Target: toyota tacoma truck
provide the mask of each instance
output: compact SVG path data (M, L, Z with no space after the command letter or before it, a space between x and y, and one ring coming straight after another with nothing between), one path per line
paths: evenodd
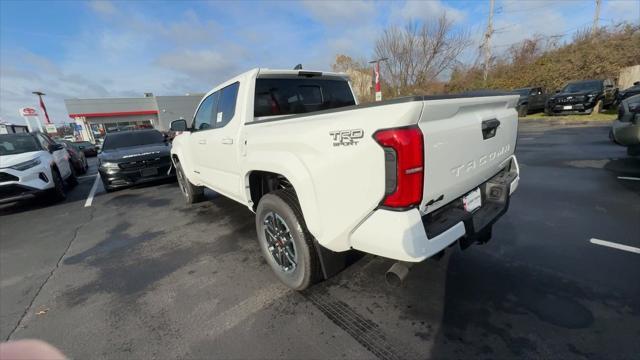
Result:
M345 74L309 71L254 69L225 82L207 93L201 101L192 120L174 120L171 125L172 131L182 133L174 139L171 155L180 188L187 202L192 203L203 200L203 190L207 188L245 205L255 213L258 241L267 262L281 281L292 289L302 290L317 281L328 278L344 268L348 251L353 249L399 261L395 265L412 264L443 253L446 248L457 242L464 248L473 243L489 241L494 221L507 211L511 194L519 184L519 167L514 153L517 134L517 95L415 96L359 105Z

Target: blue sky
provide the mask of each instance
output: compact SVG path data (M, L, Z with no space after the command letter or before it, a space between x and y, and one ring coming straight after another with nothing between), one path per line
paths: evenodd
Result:
M336 54L343 53L356 58L368 59L372 56L375 39L386 26L403 24L410 20L429 21L445 11L456 24L456 29L469 31L478 42L486 25L489 0L465 1L299 1L273 2L203 1L22 1L2 0L0 4L0 120L19 123L18 108L37 104L31 91L40 90L47 93L46 103L55 122L69 121L63 102L64 98L83 98L141 96L145 91L160 95L171 95L206 91L220 81L253 67L290 68L300 62L307 68L328 70ZM533 34L570 36L576 29L591 25L595 0L522 0L496 0L494 51L500 53L509 45ZM622 21L640 23L640 0L603 0L600 24L607 25ZM477 53L477 43L464 56L464 60L472 61Z

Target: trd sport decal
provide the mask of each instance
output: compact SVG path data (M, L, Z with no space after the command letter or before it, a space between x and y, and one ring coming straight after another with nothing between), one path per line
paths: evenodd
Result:
M329 133L332 138L333 142L333 146L346 146L357 145L364 136L364 131L361 129L353 129L349 130L342 130L332 131Z

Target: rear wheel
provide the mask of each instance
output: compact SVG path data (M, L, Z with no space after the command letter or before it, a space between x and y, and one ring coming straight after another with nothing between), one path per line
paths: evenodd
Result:
M200 186L196 186L191 183L187 178L181 166L180 162L176 161L175 165L176 169L176 174L181 192L182 192L188 204L193 204L204 200L204 187Z
M526 117L528 113L528 105L525 104L518 107L518 116L521 117Z
M63 181L57 169L52 169L52 179L54 186L54 188L50 190L50 194L53 201L62 201L66 198L66 194Z
M261 198L256 211L256 225L259 244L266 260L281 282L295 290L302 291L322 278L320 262L313 243L313 237L309 232L304 221L303 215L294 192L290 188L269 193Z
M71 162L69 163L70 167L71 173L67 179L67 183L69 187L74 187L78 184L78 180L76 174L75 175L75 170Z

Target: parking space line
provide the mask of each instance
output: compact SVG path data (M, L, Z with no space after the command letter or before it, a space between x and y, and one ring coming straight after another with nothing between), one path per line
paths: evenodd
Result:
M100 180L100 178L99 174L97 174L93 185L86 200L84 207L90 207L91 205Z
M640 178L636 177L632 177L618 176L618 179L625 180L629 180L640 181Z
M639 254L640 254L640 248L638 248L626 245L616 243L608 241L592 238L591 237L590 242L593 244L604 246L634 253Z

